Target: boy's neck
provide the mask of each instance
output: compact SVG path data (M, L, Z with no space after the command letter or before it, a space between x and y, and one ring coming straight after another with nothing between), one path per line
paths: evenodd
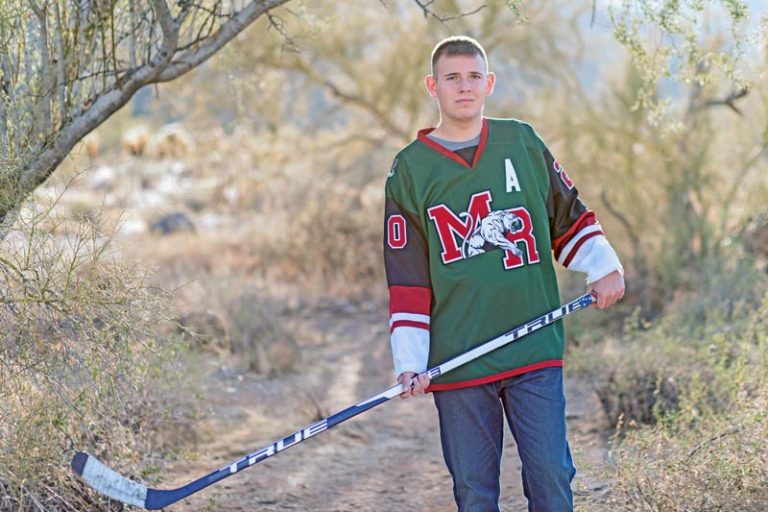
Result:
M441 119L437 126L430 134L444 140L459 142L472 139L480 135L483 124L483 120L481 116L466 122L446 121L445 119Z

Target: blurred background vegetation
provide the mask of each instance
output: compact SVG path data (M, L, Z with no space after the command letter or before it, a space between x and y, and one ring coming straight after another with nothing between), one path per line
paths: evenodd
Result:
M387 306L381 255L383 184L394 154L421 128L436 123L436 108L425 93L421 79L429 72L428 54L439 38L461 32L482 41L499 80L485 115L520 118L533 124L580 188L585 203L596 212L626 268L627 297L608 314L591 311L569 322L568 372L592 378L611 426L611 456L605 468L610 490L581 501L582 510L764 510L768 499L768 408L768 70L765 9L757 3L722 2L493 2L471 15L442 21L406 1L318 2L293 1L257 22L196 71L169 83L141 89L129 104L87 137L29 202L0 248L2 344L0 354L0 510L80 510L110 507L85 491L65 471L70 449L85 447L152 483L158 467L184 449L177 441L194 437L195 387L184 379L183 361L192 353L227 354L243 369L272 377L296 370L300 351L281 315L284 308L331 300ZM431 5L429 13L472 12L470 2L443 1ZM561 273L562 295L567 298L583 291L583 277Z

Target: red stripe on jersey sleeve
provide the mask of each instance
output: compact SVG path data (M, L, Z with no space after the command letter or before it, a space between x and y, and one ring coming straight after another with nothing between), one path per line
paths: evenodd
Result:
M552 241L552 250L554 251L555 259L559 259L560 254L563 249L574 236L582 229L591 225L598 224L595 214L590 210L585 210L571 226L566 233Z
M392 323L392 325L390 329L390 333L394 331L395 328L408 326L410 327L420 328L429 331L429 324L422 322L415 321L409 320L399 320Z
M411 286L389 286L390 300L390 315L397 313L410 313L426 315L430 315L432 293L430 288Z
M603 235L603 231L595 231L584 236L580 239L576 243L564 261L563 266L567 268L583 244L589 239L594 237Z

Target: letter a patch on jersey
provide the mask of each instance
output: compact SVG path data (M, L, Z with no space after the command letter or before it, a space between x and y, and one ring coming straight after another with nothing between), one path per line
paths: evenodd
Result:
M430 218L434 223L442 248L441 257L444 264L448 264L478 255L494 249L502 249L504 253L503 263L505 269L512 269L524 265L523 258L524 254L519 245L525 248L525 255L530 265L540 261L535 238L533 234L531 216L523 206L505 210L491 210L491 194L489 190L472 195L467 210L457 215L444 204L440 204L430 207L427 211Z
M506 187L506 192L510 193L514 190L520 193L521 189L518 178L513 165L511 159L507 158L505 160Z

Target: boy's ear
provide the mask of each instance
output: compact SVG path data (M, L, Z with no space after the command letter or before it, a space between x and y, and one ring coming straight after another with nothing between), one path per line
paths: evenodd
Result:
M486 95L486 96L490 96L494 90L496 74L492 72L488 72L487 76Z
M425 85L431 97L435 98L437 97L436 86L436 80L433 75L427 75L424 80L425 81Z

